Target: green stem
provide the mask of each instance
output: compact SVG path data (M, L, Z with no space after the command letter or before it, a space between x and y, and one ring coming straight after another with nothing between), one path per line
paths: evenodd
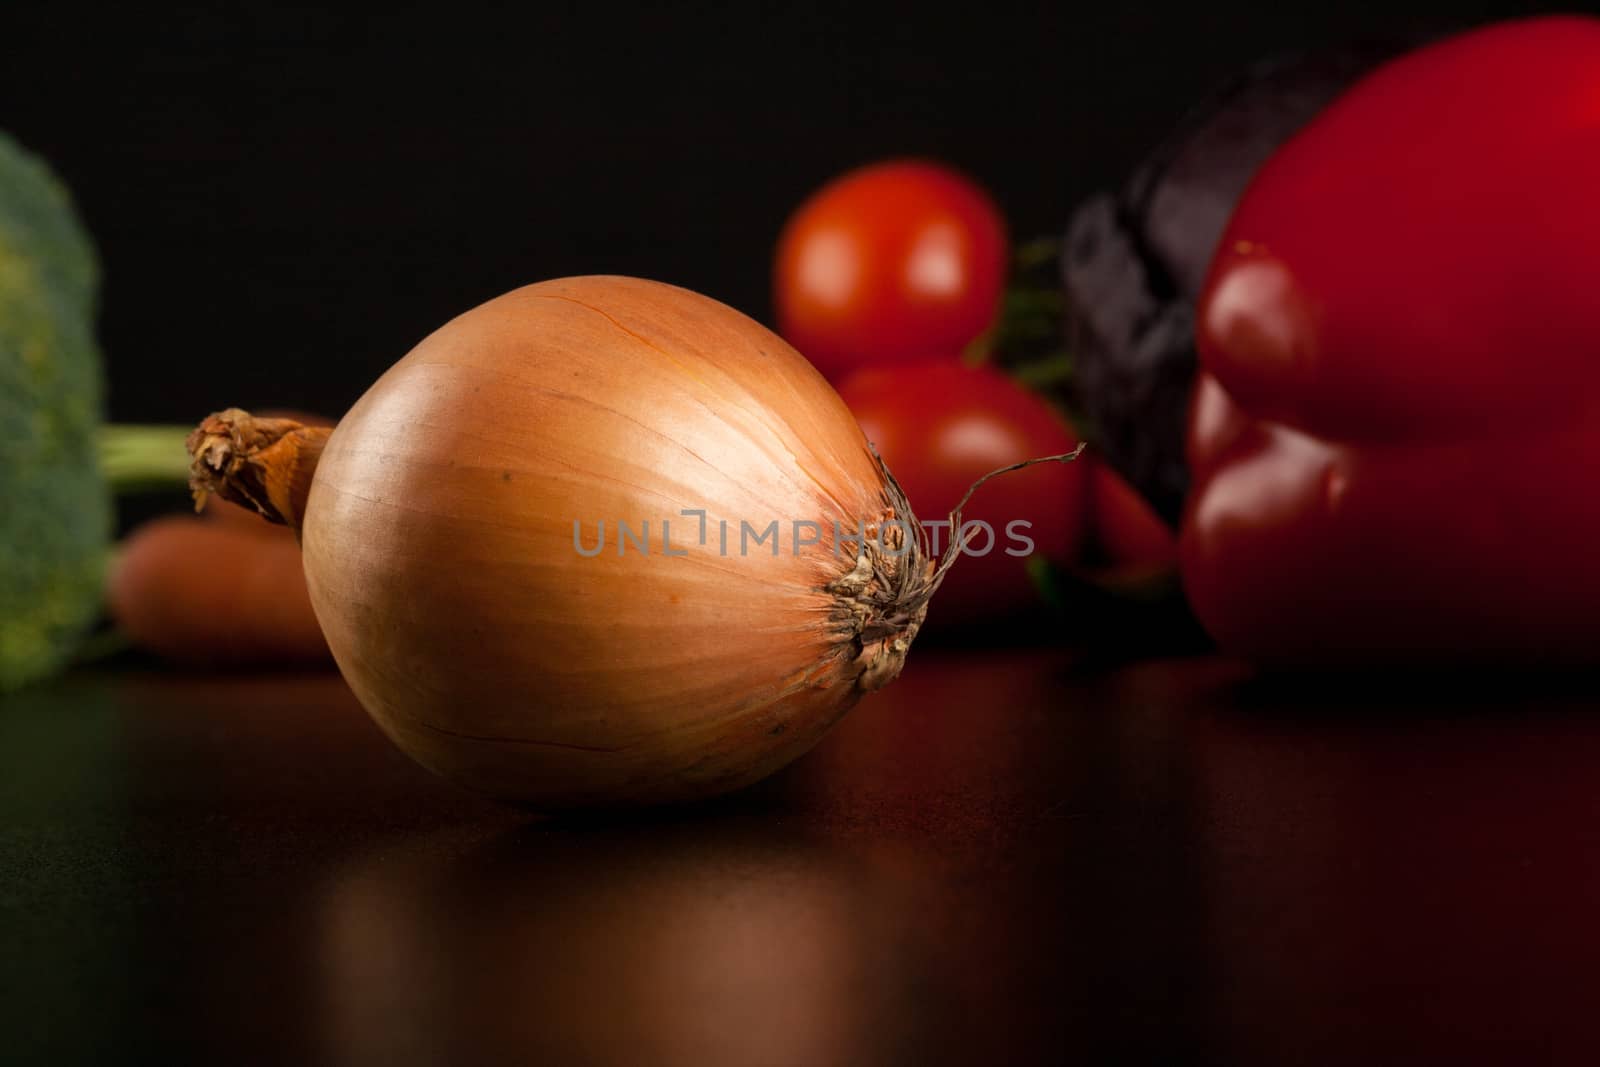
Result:
M1010 370L1013 379L1030 388L1039 389L1072 382L1074 372L1074 361L1069 353L1061 351L1024 363L1013 366Z
M1052 263L1058 259L1061 251L1061 239L1054 237L1038 237L1020 244L1016 249L1014 257L1019 272L1033 270Z
M102 469L113 492L119 493L185 487L188 479L190 458L185 441L192 427L163 425L105 425L98 432L98 445Z

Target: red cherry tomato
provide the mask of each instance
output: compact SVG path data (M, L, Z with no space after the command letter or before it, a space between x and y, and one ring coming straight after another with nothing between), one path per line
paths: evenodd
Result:
M1069 452L1079 443L1077 433L1049 404L991 368L968 368L952 360L889 369L875 368L858 371L841 385L840 393L906 493L920 521L944 520L973 482L994 469L1026 459ZM984 520L994 532L991 539L974 527L970 548L978 552L991 540L987 554L962 557L949 573L929 612L930 626L991 621L1039 603L1027 566L1032 552L1064 565L1073 563L1085 536L1086 472L1081 462L1043 464L1003 475L984 484L964 511L963 521ZM935 532L942 552L952 540L947 526Z
M1084 459L1089 485L1089 511L1096 540L1113 573L1131 575L1153 575L1171 571L1177 564L1177 534L1127 482L1108 466L1086 455Z
M868 166L833 180L801 205L785 226L776 252L774 301L780 333L834 381L860 366L898 364L955 355L989 329L998 315L1004 285L1008 252L1004 221L990 197L970 179L940 164L897 160Z

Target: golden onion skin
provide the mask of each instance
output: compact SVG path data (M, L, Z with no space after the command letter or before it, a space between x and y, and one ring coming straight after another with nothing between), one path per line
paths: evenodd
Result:
M834 551L833 522L848 532L906 511L842 400L806 360L768 329L716 301L672 286L630 278L585 276L527 286L466 312L425 339L372 385L328 438L310 486L301 532L310 598L336 661L361 702L398 747L441 775L498 796L546 808L675 801L749 785L807 750L869 689L893 678L926 605L885 641L882 627L845 626L856 587L840 580L863 566L851 542ZM649 525L649 552L617 553L616 521ZM758 530L779 520L779 554L763 543L739 554L740 521ZM792 521L820 523L821 543L793 551ZM589 549L603 520L607 538L601 555L585 559L574 547L575 520ZM662 554L661 520L671 523L674 558ZM707 511L707 544L698 544L699 522L683 509ZM729 553L720 552L720 521L729 522ZM899 566L926 568L915 550Z

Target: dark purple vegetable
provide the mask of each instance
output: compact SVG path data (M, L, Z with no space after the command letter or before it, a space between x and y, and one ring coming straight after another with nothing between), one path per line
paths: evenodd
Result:
M1360 44L1334 52L1284 57L1257 64L1204 102L1146 159L1119 193L1096 194L1078 207L1068 225L1062 263L1071 348L1074 354L1074 403L1089 419L1100 454L1169 521L1176 523L1189 480L1183 461L1183 438L1189 390L1194 373L1193 306L1215 246L1235 204L1257 169L1278 147L1359 76L1405 47L1402 42Z

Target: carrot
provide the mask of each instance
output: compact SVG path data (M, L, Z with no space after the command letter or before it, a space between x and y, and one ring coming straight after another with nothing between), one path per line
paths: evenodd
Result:
M107 585L108 608L117 625L139 646L176 662L198 666L326 665L332 660L311 606L302 569L300 547L291 532L229 507L217 510L242 514L249 524L234 519L167 517L147 522L126 539L113 564Z

